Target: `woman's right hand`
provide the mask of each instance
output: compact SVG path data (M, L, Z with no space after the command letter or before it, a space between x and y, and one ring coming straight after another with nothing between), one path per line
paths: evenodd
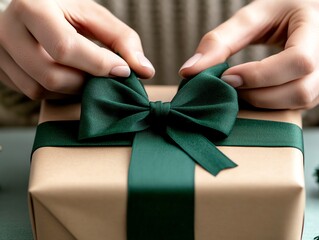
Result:
M150 78L154 75L155 71L151 63L144 55L140 39L137 33L114 16L106 9L91 0L38 0L34 1L26 0L13 0L6 10L0 14L0 81L12 88L23 93L32 99L58 98L68 94L80 94L87 73L98 76L114 76L125 77L129 76L131 67L141 78ZM104 47L99 46L90 39L100 42Z

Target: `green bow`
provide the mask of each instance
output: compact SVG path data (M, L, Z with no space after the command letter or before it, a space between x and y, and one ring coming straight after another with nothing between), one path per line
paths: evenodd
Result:
M184 80L175 96L171 102L150 102L142 84L133 73L128 79L96 78L90 79L85 89L83 98L87 100L82 103L79 138L83 140L116 134L139 132L149 129L153 129L159 134L167 136L196 162L212 174L217 175L222 169L231 168L238 166L220 151L216 147L210 140L220 140L226 138L231 131L235 122L238 110L237 95L234 89L217 77L227 68L227 64L220 64L201 73L189 80Z

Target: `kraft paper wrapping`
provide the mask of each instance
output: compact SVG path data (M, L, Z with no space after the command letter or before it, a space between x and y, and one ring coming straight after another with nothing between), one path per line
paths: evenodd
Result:
M200 167L196 165L195 174L195 240L208 240L212 239L223 240L229 239L244 240L296 240L301 238L302 230L305 199L303 168L303 154L295 148L228 147L218 147L232 160L238 164L236 168L222 171L217 177L211 175ZM127 176L131 152L131 147L97 147L69 148L45 147L37 150L33 154L29 187L30 210L35 240L48 240L55 239L126 240L126 234ZM79 120L80 106L76 104L62 106L43 102L40 118L40 122L52 120ZM301 117L299 111L269 111L265 112L240 111L238 116L242 118L261 119L288 122L301 126ZM169 102L176 91L176 87L160 86L150 86L146 88L151 101L160 100Z

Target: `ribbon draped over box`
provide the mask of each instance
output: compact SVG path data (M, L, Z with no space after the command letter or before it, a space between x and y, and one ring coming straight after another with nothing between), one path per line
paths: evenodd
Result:
M149 102L147 94L142 84L133 73L126 79L118 79L94 77L88 80L83 95L80 121L59 121L42 123L38 127L33 150L46 146L67 146L71 147L92 146L123 146L132 145L132 152L129 170L128 183L127 235L128 240L146 240L173 239L194 240L194 176L195 164L198 164L215 176L224 169L238 166L220 151L216 146L252 146L275 147L294 147L303 151L302 130L294 124L279 122L236 118L238 111L237 95L235 90L219 78L226 68L228 64L221 64L203 71L190 80L183 80L175 96L171 102Z

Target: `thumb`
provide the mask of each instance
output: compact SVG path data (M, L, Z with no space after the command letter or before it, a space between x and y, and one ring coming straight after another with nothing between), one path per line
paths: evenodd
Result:
M239 10L235 15L228 20L211 31L205 34L201 40L194 55L184 63L179 72L182 77L188 77L196 74L212 66L225 61L228 58L250 43L254 41L257 36L265 32L267 25L265 20L267 18L259 15L264 14L264 12L259 4L255 1Z

